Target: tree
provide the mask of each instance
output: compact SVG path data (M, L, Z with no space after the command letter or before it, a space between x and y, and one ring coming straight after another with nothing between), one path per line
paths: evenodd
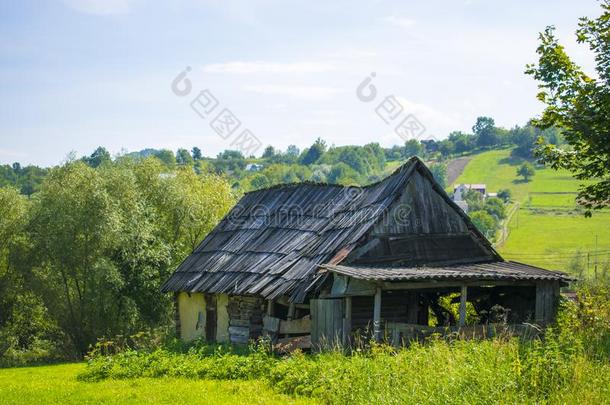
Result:
M535 170L534 166L530 163L528 162L524 162L517 170L517 175L524 177L524 179L527 183L535 174Z
M40 168L37 166L30 165L22 168L20 176L17 182L17 185L20 186L21 193L30 197L34 192L38 191L46 175L48 170Z
M358 175L351 167L344 163L340 162L332 167L328 176L328 182L335 184L342 184L349 185L358 184Z
M189 166L170 171L159 159L150 157L142 160L125 159L94 169L79 161L69 163L51 170L36 198L32 199L27 225L28 237L26 254L14 262L23 267L24 278L31 279L32 291L44 300L49 315L67 334L80 355L99 337L118 334L132 334L144 327L164 326L171 320L171 299L159 291L160 285L225 214L235 201L229 184L217 175L197 175ZM36 300L26 299L25 303L38 313Z
M578 43L587 45L595 57L596 67L596 76L587 74L573 62L555 36L554 27L549 27L539 36L540 44L536 50L539 57L538 63L526 66L526 73L534 77L539 83L538 99L547 105L542 117L533 123L541 128L547 128L554 125L561 129L569 149L561 148L539 139L537 154L543 162L555 169L566 169L571 171L578 180L592 180L587 184L581 184L577 201L586 208L585 215L590 216L592 210L607 207L610 203L610 118L610 18L610 0L601 0L602 15L595 19L585 17L581 18L576 33Z
M513 155L527 159L532 157L535 146L536 140L539 135L536 133L536 129L530 125L526 125L525 127L516 127L511 130L512 136L511 135L512 140L517 146L512 152Z
M202 159L203 158L201 149L200 148L195 146L191 150L192 158L196 161L198 161Z
M475 136L458 131L454 131L449 134L448 139L449 141L453 142L455 148L455 152L458 153L468 152L474 149L475 145Z
M439 150L441 154L443 157L447 157L453 153L455 152L455 146L453 142L449 140L444 140L440 142L439 143Z
M433 139L429 139L427 140L421 140L421 144L423 148L423 155L429 155L438 151L438 142Z
M214 161L212 163L217 173L230 173L234 174L244 170L247 164L245 158L241 152L236 150L226 150L217 155L217 159Z
M262 155L262 158L266 158L267 159L271 158L276 155L276 152L273 146L270 145L266 147Z
M432 173L435 179L441 186L441 187L445 188L447 184L447 165L444 163L436 163L431 165L429 169Z
M364 159L368 162L368 171L382 171L385 167L386 161L386 157L383 148L377 143L369 143L364 145L361 149L362 150Z
M298 147L294 145L290 145L287 147L286 154L288 157L296 159L299 156L300 152Z
M477 211L485 211L485 200L481 193L475 190L469 189L462 195L464 201L468 202L468 207L470 212Z
M497 221L495 218L485 211L470 211L469 215L472 221L479 231L485 235L489 239L493 239L498 226Z
M257 173L250 181L251 188L254 189L261 189L267 187L269 187L271 184L269 180L265 175L261 173Z
M53 312L79 352L84 353L90 343L103 334L115 309L116 269L103 259L105 253L120 236L120 224L115 205L111 201L98 172L80 162L74 162L53 170L46 179L33 208L32 237L33 251L38 253L41 281L46 290L45 294L53 304Z
M185 166L191 166L193 163L193 158L189 152L188 150L182 148L177 150L176 157L176 162L178 165Z
M175 167L176 163L176 158L174 154L171 150L165 149L163 149L156 152L155 156L164 163L166 167L171 169Z
M509 203L512 197L512 193L510 189L500 189L497 194L498 198L499 198L505 202L503 203Z
M506 209L504 203L500 198L494 197L490 197L485 200L485 210L491 215L500 220L504 219L506 216Z
M477 138L477 145L480 147L490 147L496 145L498 142L498 137L496 131L494 118L486 117L478 117L476 122L472 128L473 132Z
M417 140L413 139L409 139L405 144L404 149L404 157L408 158L414 156L422 156L423 154L423 147L421 143Z
M386 160L392 161L401 160L404 155L404 147L401 148L401 147L397 145L394 145L390 148L385 148L384 151L385 156Z
M351 167L355 171L360 174L365 175L369 173L369 168L368 163L366 159L363 155L356 147L341 147L337 161L337 162L344 163Z
M239 151L235 150L225 150L217 155L217 159L224 160L245 160L245 158L243 154Z
M103 147L100 146L88 157L82 159L90 166L95 168L106 162L110 161L111 159L110 153Z
M2 187L0 191L0 340L5 341L0 344L0 356L13 345L19 342L10 342L20 331L16 328L12 328L13 314L16 309L16 301L18 296L22 291L23 279L16 270L15 265L20 263L10 258L14 255L15 246L24 240L27 217L29 207L28 200L14 187ZM18 260L23 264L23 260Z
M319 138L318 138L311 147L303 152L301 159L301 163L305 165L310 165L318 161L326 151L326 142Z

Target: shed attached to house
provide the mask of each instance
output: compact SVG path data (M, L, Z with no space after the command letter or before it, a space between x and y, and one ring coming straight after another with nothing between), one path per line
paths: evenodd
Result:
M175 293L177 325L180 334L185 340L201 337L212 341L242 343L266 334L279 343L288 342L303 347L339 340L348 344L354 334L368 334L378 339L406 337L405 331L416 326L427 327L433 324L459 327L469 323L491 324L504 316L504 323L549 322L553 319L560 287L571 280L567 275L523 264L505 261L438 184L424 163L413 157L386 179L362 188L308 183L283 185L247 193L164 284L162 290ZM451 305L459 305L459 315L451 310Z

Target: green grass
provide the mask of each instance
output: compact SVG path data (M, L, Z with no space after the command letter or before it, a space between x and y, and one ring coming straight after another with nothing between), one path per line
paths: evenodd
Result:
M415 343L400 349L376 344L359 346L349 355L337 352L308 355L298 352L282 357L269 353L265 346L252 346L251 350L235 352L226 346L207 346L201 341L184 351L162 346L151 351L126 349L108 356L93 350L89 363L6 369L0 370L0 404L45 403L152 403L259 404L272 403L395 404L413 403L422 404L497 404L520 403L555 404L610 404L610 291L607 286L590 284L578 288L579 302L564 302L553 329L547 329L544 339L522 340L505 336L482 340L462 340L455 337L429 339L425 344Z
M547 168L537 168L535 176L529 182L525 182L515 174L523 160L510 157L510 148L502 150L494 150L475 155L467 165L464 171L458 178L455 183L486 183L488 192L496 192L501 189L510 189L513 194L513 200L525 203L530 192L575 192L581 182L575 179L566 171L557 171Z
M510 234L505 243L497 249L505 258L552 269L568 271L576 253L581 251L586 259L587 252L593 254L595 250L595 235L598 235L598 251L610 251L610 215L609 211L595 212L592 218L585 218L583 214L576 210L575 196L581 181L573 178L568 171L557 171L546 168L538 168L531 182L523 182L516 174L516 169L523 160L511 158L509 149L484 152L474 156L455 183L485 183L489 192L496 192L501 189L511 189L513 200L520 203L520 209L509 225ZM598 256L600 263L610 259L607 254ZM589 275L593 270L593 266L589 266Z
M610 213L606 212L594 214L593 218L585 218L582 214L570 215L555 215L549 214L541 215L522 208L509 224L510 233L506 242L499 250L505 258L540 266L546 268L566 271L574 259L575 253L580 251L585 261L587 252L595 255L595 235L598 235L598 252L602 252L597 257L600 263L604 263L610 260L610 239L608 235L610 227ZM593 271L594 255L590 259L589 274Z
M383 172L383 175L386 176L391 174L403 164L404 164L406 160L396 160L394 161L390 161L386 162L386 165Z
M539 207L544 208L556 208L571 209L576 207L576 193L530 193L525 202L525 206L535 208Z
M222 404L264 404L313 403L304 399L296 399L276 393L263 382L255 380L237 381L198 380L181 378L138 378L126 380L106 380L98 382L81 382L76 379L77 374L85 369L85 363L7 369L0 369L0 404L42 404L125 403L134 404L157 403Z

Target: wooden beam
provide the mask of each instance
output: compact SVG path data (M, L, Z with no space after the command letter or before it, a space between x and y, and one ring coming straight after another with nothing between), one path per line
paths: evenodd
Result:
M287 320L289 320L289 321L293 319L295 314L295 304L290 302L287 315Z
M272 300L268 300L267 303L267 314L269 317L273 317L275 315L274 312L274 301Z
M352 317L352 297L345 297L345 307L344 305L345 313L343 327L343 345L348 347L349 343L351 333Z
M459 326L461 327L465 326L466 322L466 313L467 291L467 286L462 284L461 289L460 297L459 316Z
M303 318L294 320L280 321L279 326L279 334L294 334L311 333L311 318L308 316Z
M378 343L381 339L381 288L377 287L375 292L374 301L374 309L373 313L374 317L373 321L374 333L374 338Z
M274 345L274 349L282 353L289 353L297 349L310 349L312 346L311 335L304 335L306 336L293 337L278 339L278 343Z

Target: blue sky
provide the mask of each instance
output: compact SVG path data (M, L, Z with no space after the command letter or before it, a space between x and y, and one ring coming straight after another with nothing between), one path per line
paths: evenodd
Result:
M599 15L597 1L378 1L173 1L117 0L5 1L0 2L0 163L20 162L47 165L58 164L73 150L78 155L89 154L101 144L114 153L144 149L200 146L206 156L230 148L231 140L222 139L188 104L199 90L207 89L265 145L306 147L319 137L337 145L378 142L385 146L404 142L375 113L375 103L364 103L356 97L356 87L373 71L379 96L396 95L406 112L415 115L426 128L425 136L444 137L452 130L469 130L478 115L490 115L503 127L523 123L543 109L535 99L536 83L523 73L525 64L534 61L538 33L550 24L557 26L559 36L575 60L589 72L593 61L587 50L575 43L574 36L578 17ZM171 90L172 81L188 65L193 91L188 97L177 97Z

